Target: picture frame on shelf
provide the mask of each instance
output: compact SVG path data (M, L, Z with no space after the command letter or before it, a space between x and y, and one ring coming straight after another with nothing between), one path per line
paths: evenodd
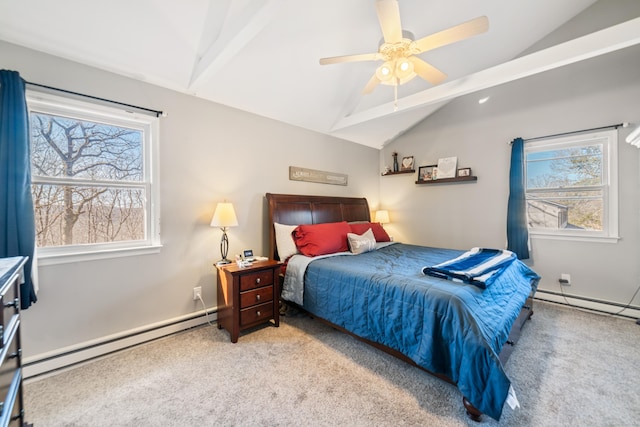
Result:
M437 179L454 178L456 177L457 169L457 157L448 157L446 158L441 158L438 160L437 171Z
M413 156L409 156L407 157L403 157L400 170L403 171L413 170L414 166L414 158Z
M460 177L467 177L471 176L471 168L460 168L459 170L458 168L457 176Z
M436 165L429 165L427 166L420 166L418 170L418 180L423 181L430 181L434 179L434 177L433 172L436 167Z

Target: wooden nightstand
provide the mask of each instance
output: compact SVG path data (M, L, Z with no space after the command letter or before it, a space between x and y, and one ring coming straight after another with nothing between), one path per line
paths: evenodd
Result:
M281 263L271 260L254 262L250 266L241 268L234 263L225 265L217 266L217 283L218 329L224 328L230 333L231 341L236 344L241 331L273 320L274 326L279 327L279 309L278 305L279 287L278 277Z

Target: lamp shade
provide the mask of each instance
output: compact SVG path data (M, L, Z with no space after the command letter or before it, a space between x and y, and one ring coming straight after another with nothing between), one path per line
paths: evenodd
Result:
M374 222L377 222L383 224L388 223L390 222L389 218L389 214L387 210L376 210L374 218Z
M239 225L237 219L232 203L228 202L222 202L217 204L213 217L211 221L211 227L231 227Z

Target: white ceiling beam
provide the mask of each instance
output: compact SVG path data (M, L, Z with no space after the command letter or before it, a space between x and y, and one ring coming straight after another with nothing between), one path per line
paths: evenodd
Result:
M198 63L202 61L203 56L210 50L215 42L220 36L231 7L232 0L209 0L208 10L203 23L200 41L198 44L197 57L194 66L194 70Z
M228 20L215 40L203 53L194 66L188 88L192 91L200 83L205 81L222 68L262 31L275 14L277 7L275 0L266 0L261 2L252 2L246 5L242 11ZM204 24L218 25L219 17L214 14L214 4L212 4ZM220 12L219 6L216 11ZM227 7L224 8L227 13ZM204 34L206 35L206 28Z
M635 45L640 43L640 17L555 46L513 60L464 77L417 93L398 100L398 107L395 113L392 101L340 119L330 131L342 129L389 115L448 100L471 93L581 61Z

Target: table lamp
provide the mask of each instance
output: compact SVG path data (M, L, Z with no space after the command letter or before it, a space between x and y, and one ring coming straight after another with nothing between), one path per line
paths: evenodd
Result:
M389 214L387 210L376 210L374 218L374 222L377 222L381 224L385 224L390 222L389 218Z
M231 261L227 259L229 243L226 231L228 227L238 226L238 222L232 203L228 202L222 202L217 204L211 223L211 227L220 227L223 233L222 235L220 247L222 259L216 263L220 265L225 264L229 264Z

